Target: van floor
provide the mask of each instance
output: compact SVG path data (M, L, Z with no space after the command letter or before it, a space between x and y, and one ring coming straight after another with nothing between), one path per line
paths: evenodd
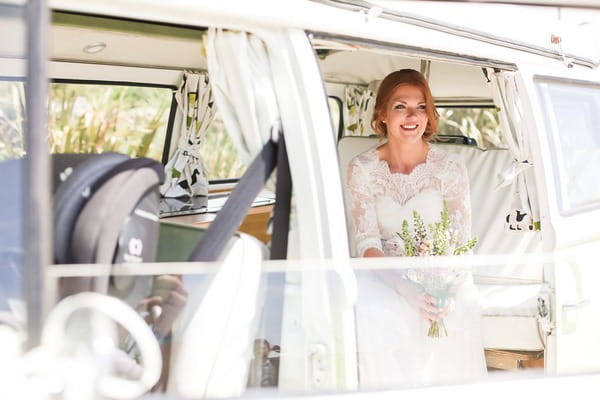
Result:
M522 351L493 349L486 349L485 351L486 363L489 371L496 371L500 370L505 371L513 371L527 369L544 368L544 351Z

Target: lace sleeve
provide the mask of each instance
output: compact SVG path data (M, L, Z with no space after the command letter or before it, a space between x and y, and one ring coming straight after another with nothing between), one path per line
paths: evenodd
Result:
M348 175L347 190L350 209L350 215L351 227L355 242L357 255L361 257L368 248L375 248L382 250L380 230L378 224L374 201L365 167L355 158L350 164L348 170Z
M458 233L459 243L463 244L471 238L471 207L470 198L469 177L465 165L457 158L449 158L445 170L442 191L447 202L449 211L453 218L453 227Z

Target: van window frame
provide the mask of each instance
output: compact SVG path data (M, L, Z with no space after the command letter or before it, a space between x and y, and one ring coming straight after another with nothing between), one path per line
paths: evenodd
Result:
M178 88L174 85L138 82L122 81L100 80L74 79L55 78L50 79L50 83L63 84L86 85L111 86L119 86L138 87L153 88L170 89L172 92L171 97L171 101L165 135L161 159L161 163L165 166L168 161L170 147L170 143L172 139L172 135L177 107L175 99L175 93Z

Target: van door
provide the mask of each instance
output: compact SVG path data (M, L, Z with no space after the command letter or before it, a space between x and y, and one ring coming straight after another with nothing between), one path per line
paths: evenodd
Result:
M597 261L600 250L600 191L596 173L600 168L600 78L597 69L548 60L543 68L535 64L520 65L516 78L518 97L522 100L525 132L531 137L531 150L538 189L543 247L550 260L544 264L544 277L549 295L540 297L538 303L542 316L549 306L549 315L541 317L549 332L546 351L546 368L549 373L566 374L600 371L600 348L597 341L600 336L600 293L597 289L600 279L600 272Z

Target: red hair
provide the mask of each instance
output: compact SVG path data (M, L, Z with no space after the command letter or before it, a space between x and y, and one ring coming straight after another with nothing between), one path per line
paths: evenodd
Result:
M382 122L384 113L392 94L397 87L401 85L412 85L418 87L422 92L425 98L428 121L423 137L424 140L429 141L433 140L437 133L437 122L439 115L436 109L429 85L425 77L418 71L411 69L403 69L391 73L384 78L379 87L377 95L371 122L371 126L381 139L387 136L387 126Z

